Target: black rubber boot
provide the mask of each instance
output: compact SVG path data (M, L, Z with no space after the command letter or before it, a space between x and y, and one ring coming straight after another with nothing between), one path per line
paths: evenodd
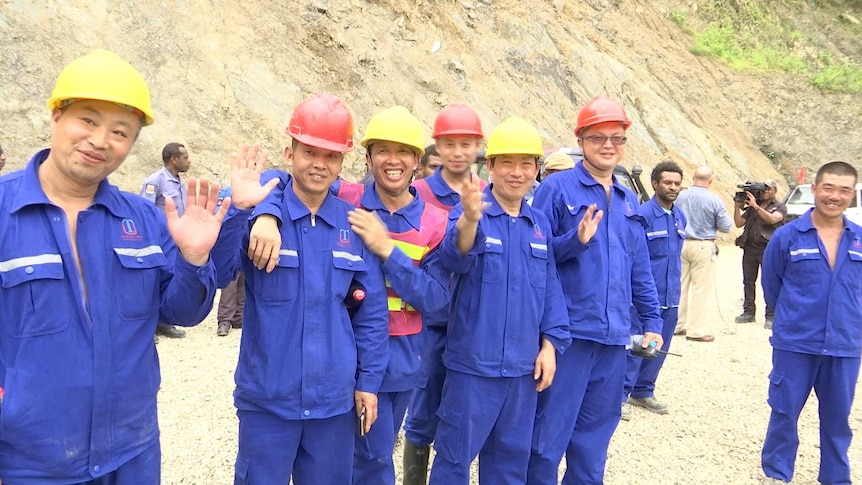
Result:
M426 485L430 452L430 447L426 446L418 446L406 439L404 441L403 464L403 485Z

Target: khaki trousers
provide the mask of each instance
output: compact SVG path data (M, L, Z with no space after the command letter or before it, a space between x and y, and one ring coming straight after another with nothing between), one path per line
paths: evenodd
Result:
M711 240L705 240L685 239L681 254L682 262L682 283L678 322L676 328L676 333L686 330L686 336L695 338L710 335L707 326L706 312L710 307L715 291L715 262L713 258L715 247L715 242Z

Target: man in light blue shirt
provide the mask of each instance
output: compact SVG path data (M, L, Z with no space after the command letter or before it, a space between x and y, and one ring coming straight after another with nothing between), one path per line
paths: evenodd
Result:
M713 172L708 166L698 167L694 175L693 186L679 195L676 203L682 210L687 220L686 237L682 252L682 287L678 321L674 335L685 335L688 341L713 342L715 337L707 332L705 316L705 311L714 292L715 278L715 258L718 252L715 242L717 232L729 233L732 221L721 199L716 195L709 192L709 187L713 181ZM697 304L689 306L689 299Z
M144 182L139 195L155 204L161 211L165 211L165 200L168 196L174 201L178 214L182 215L185 210L185 204L187 195L185 186L179 175L188 171L190 166L189 155L184 145L174 142L166 144L162 151L163 167L149 176ZM185 338L185 331L161 322L157 325L156 334L170 338Z

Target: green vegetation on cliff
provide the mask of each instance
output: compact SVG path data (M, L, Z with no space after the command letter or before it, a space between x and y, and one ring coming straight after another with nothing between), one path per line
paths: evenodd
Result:
M846 93L862 93L862 64L857 57L859 52L847 52L841 39L859 37L862 33L862 25L859 20L862 0L784 0L776 1L732 0L700 0L692 11L674 10L669 13L670 19L693 37L688 50L695 55L715 58L737 70L761 73L782 72L805 77L813 85L827 91ZM833 28L827 34L815 34L804 20L812 17L824 20Z

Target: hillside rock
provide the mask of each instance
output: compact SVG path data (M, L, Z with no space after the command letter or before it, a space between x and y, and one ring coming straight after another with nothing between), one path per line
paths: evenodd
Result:
M536 2L509 0L458 2L439 0L248 1L206 0L111 2L104 0L2 0L0 4L0 137L9 154L8 169L20 168L36 149L48 143L48 114L44 105L57 75L66 62L95 48L113 49L139 69L151 84L157 123L143 131L131 157L111 179L122 187L136 192L143 177L160 166L160 148L171 140L187 144L193 160L192 174L228 180L227 154L246 142L258 142L270 152L273 165L280 165L288 139L283 130L294 104L314 93L326 90L342 97L355 113L358 140L371 114L396 103L408 107L429 129L438 110L450 102L464 101L478 110L487 133L506 116L519 115L537 125L548 147L576 144L572 131L579 108L595 94L606 94L623 102L633 122L625 165L639 163L648 169L665 156L675 158L690 173L697 165L710 164L718 176L718 189L728 201L735 182L769 178L790 179L801 165L813 170L823 162L840 159L862 166L861 96L822 93L799 79L781 75L742 75L716 62L687 52L691 37L669 20L668 11L693 9L688 2L634 0L625 2L608 0ZM824 42L859 62L860 40L837 34L839 27L811 18ZM356 179L364 169L361 150L355 151L345 167L346 177ZM837 11L828 22L842 22Z

